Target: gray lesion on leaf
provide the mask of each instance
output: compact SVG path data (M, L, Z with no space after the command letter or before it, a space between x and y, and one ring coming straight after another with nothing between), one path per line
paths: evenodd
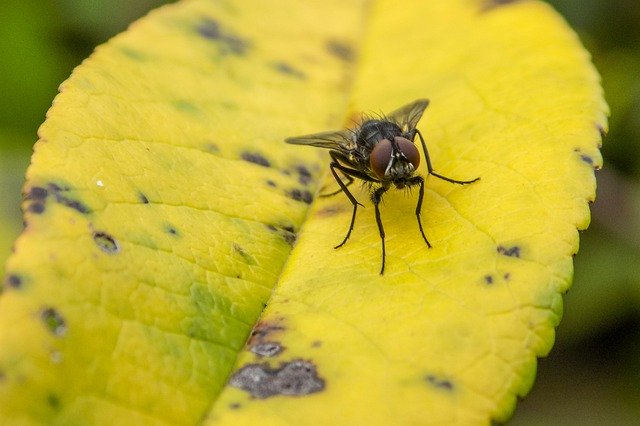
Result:
M274 357L281 353L285 348L281 343L273 341L269 341L265 342L261 342L254 345L250 346L250 351L257 355L261 357L267 357L269 358Z
M274 340L275 335L285 330L285 328L281 323L283 319L268 320L270 321L265 320L258 322L252 331L249 339L247 345L250 351L261 357L275 357L284 351L285 347L279 342Z
M316 366L310 361L298 359L288 362L281 363L279 367L273 368L266 363L246 365L232 375L229 381L229 385L246 391L254 398L263 399L278 395L285 396L303 396L322 391L325 387L325 380L318 376Z

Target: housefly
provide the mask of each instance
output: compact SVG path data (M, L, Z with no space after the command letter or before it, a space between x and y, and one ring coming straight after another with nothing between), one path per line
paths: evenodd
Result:
M424 194L425 179L416 173L420 162L420 153L414 143L415 135L419 138L427 165L428 174L451 183L464 185L476 182L479 178L466 181L453 179L439 174L434 171L423 136L416 126L429 103L427 99L419 99L384 116L376 118L363 117L363 122L354 128L287 138L286 143L312 146L329 149L329 154L331 158L330 169L340 189L329 196L343 191L353 206L349 228L342 242L333 248L339 248L347 242L353 229L358 205L362 206L347 188L358 178L370 188L370 196L375 208L375 216L382 244L382 263L380 272L381 276L385 269L385 234L380 214L379 206L383 196L392 186L398 189L419 187L418 199L415 212L420 232L427 246L432 247L424 232L421 220L421 210Z

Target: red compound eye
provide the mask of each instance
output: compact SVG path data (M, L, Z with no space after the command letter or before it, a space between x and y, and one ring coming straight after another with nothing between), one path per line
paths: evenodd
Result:
M416 146L412 142L405 138L399 137L395 137L395 141L397 144L399 149L405 156L413 166L416 171L420 163L420 155L418 150Z
M391 160L392 148L391 142L387 139L383 139L376 144L370 155L370 165L371 169L380 179L384 178L386 170Z

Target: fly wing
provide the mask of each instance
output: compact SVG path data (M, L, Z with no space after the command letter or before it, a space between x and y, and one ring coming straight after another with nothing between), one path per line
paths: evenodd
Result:
M353 131L346 129L345 130L335 131L330 131L312 134L286 138L285 142L292 144L303 145L307 145L324 148L338 150L338 151L351 150L355 148L355 142L353 136Z
M422 116L429 103L429 99L419 99L398 109L390 113L386 118L396 123L406 132L410 131L416 128L418 122Z

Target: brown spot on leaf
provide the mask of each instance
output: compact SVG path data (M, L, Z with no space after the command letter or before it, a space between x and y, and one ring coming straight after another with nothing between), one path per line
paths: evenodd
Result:
M273 338L273 335L281 331L285 330L285 328L281 323L283 319L277 319L273 320L267 321L266 320L258 322L254 327L251 333L248 343L249 346L254 346L265 342L269 339Z

